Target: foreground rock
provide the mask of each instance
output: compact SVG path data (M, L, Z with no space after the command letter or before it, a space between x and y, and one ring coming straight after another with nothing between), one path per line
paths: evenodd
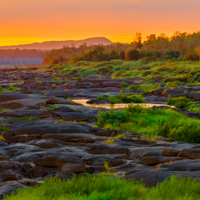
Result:
M175 174L177 177L180 173L183 177L193 177L199 180L200 176L200 145L175 142L170 142L166 138L160 137L155 141L142 139L142 135L137 133L129 133L123 130L106 130L95 128L96 116L99 110L105 111L107 109L87 107L69 100L68 97L89 99L98 97L104 94L115 95L119 95L121 88L121 83L125 81L128 85L137 84L138 79L114 79L104 78L100 79L94 76L86 77L86 80L72 80L73 76L59 75L63 79L68 78L69 82L59 81L51 79L52 74L27 73L22 70L21 74L16 74L16 80L11 75L5 74L5 79L11 79L21 90L17 92L0 93L0 116L2 131L0 134L4 137L0 143L0 199L2 199L4 194L9 194L19 188L25 188L39 184L42 179L56 176L62 179L70 179L74 173L81 176L88 173L97 175L105 170L116 173L121 177L124 175L126 179L143 180L144 184L148 186L154 186ZM162 90L153 91L151 95L147 97L147 102L153 102L158 101L163 102L167 101L167 94L172 94L172 96L182 96L178 89L165 91L164 95ZM198 99L197 93L183 93L194 100ZM17 84L17 80L24 80L23 84ZM119 134L125 134L119 138L114 138ZM37 83L36 76L39 81L41 78L42 83ZM96 102L94 99L90 102Z

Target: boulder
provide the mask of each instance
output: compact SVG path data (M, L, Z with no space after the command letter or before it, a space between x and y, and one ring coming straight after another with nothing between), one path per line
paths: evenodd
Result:
M45 167L50 167L61 168L62 166L63 165L67 163L82 164L83 164L83 162L80 158L76 156L64 155L59 156L57 155L51 155L41 158L37 158L34 160L34 164L38 166Z
M89 150L88 151L89 153L94 154L128 154L129 150L129 149L120 145L114 144L107 144L95 143L91 145Z
M187 149L184 149L179 152L178 155L180 157L191 159L200 159L200 148L191 148Z
M3 180L3 182L8 181L19 180L19 178L17 174L17 173L14 172L10 170L5 170L7 171L3 171L1 174L1 176Z
M85 172L85 165L83 164L67 163L67 164L62 165L61 169L61 173L64 175L73 175L71 174L75 173Z
M181 150L173 149L164 149L161 151L162 155L167 156L177 156L180 151Z
M0 103L14 100L26 99L30 98L27 94L23 94L19 92L7 92L5 93L0 93Z
M102 139L101 138L101 137L96 136L91 134L83 133L64 133L60 134L47 134L42 137L45 139L54 139L66 142L70 142L85 143L89 143L87 142L91 143L95 142Z
M160 164L155 167L158 169L163 169L169 171L200 171L200 160L180 160L182 161L178 161L170 163Z
M141 159L141 163L145 165L155 165L161 163L165 163L178 160L182 160L184 158L178 157L174 157L158 156L146 156L148 157L144 157Z
M90 126L83 124L68 122L68 123L50 124L35 125L22 127L10 129L9 132L14 135L32 134L40 134L42 135L54 133L88 133L90 132L92 128Z
M57 148L58 146L56 143L50 140L41 140L37 142L36 143L35 145L41 148Z

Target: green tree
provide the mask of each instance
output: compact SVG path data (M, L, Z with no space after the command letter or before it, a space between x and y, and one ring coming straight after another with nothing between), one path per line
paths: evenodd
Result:
M134 50L128 49L127 51L126 49L125 56L126 60L138 60L140 57L139 51L138 50Z

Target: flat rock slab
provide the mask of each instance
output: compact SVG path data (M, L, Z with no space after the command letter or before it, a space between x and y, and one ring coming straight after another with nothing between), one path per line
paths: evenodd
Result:
M50 124L37 125L21 127L22 128L14 128L9 130L9 134L10 133L13 135L33 134L40 134L42 135L54 133L89 133L92 129L93 128L87 125L76 123L68 122L68 123Z
M83 164L83 162L79 157L75 156L63 156L53 155L49 155L51 156L47 156L43 158L39 158L34 160L34 164L37 166L46 167L54 167L58 168L63 167L61 166L67 163L80 164L84 165Z
M178 156L181 157L192 159L200 159L200 148L190 148L188 149L183 149L183 150L179 152Z
M93 143L100 140L104 140L102 139L104 138L96 136L91 134L83 133L63 133L61 134L47 134L42 137L42 138L47 139L54 139L66 142L70 142L83 143Z
M62 119L66 121L75 121L79 122L84 121L89 121L90 119L94 119L96 115L93 113L86 113L70 112L55 112L54 115L61 118Z
M129 150L129 149L120 145L112 144L95 144L97 143L91 145L89 150L88 151L89 153L94 154L128 154Z
M163 169L169 171L199 171L200 174L200 160L180 160L182 161L178 161L170 163L160 164L155 167L158 169Z
M165 156L146 156L148 157L144 157L141 159L141 163L145 165L155 165L160 163L164 163L171 162L178 160L182 160L184 158L179 157L175 157L174 155L174 157L170 157L169 155L169 157Z
M0 103L14 100L25 99L31 98L29 95L18 92L8 92L4 93L0 93Z

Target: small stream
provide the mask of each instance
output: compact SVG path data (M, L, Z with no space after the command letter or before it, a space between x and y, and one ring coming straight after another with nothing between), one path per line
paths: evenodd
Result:
M142 107L146 107L161 106L172 107L166 104L162 104L146 103L127 103L111 104L91 104L85 103L91 99L73 99L74 102L79 103L85 106L92 107L97 107L109 109L114 109L123 108L130 104L135 105L141 105Z

